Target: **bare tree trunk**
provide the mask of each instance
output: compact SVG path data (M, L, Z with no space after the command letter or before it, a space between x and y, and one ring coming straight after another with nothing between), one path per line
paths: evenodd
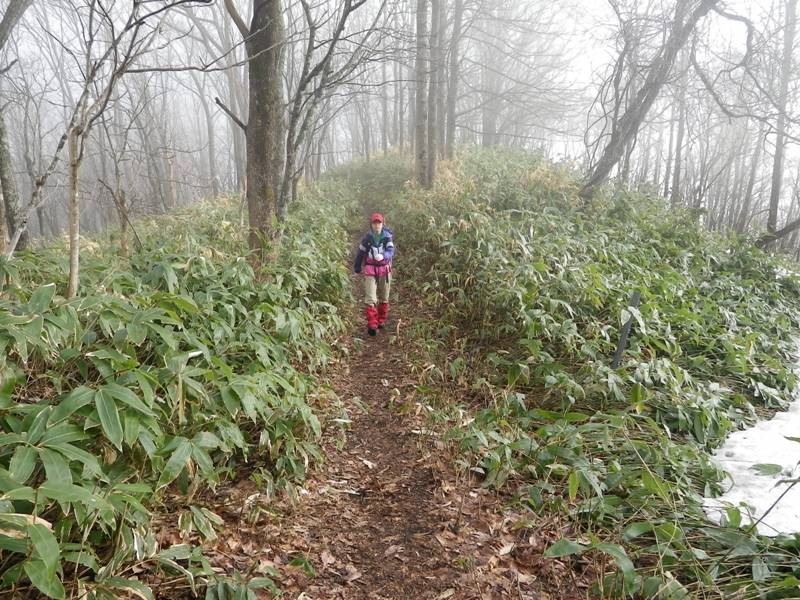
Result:
M590 199L596 187L604 181L618 162L627 143L634 137L647 113L657 98L672 69L678 53L683 47L699 21L717 4L720 0L701 0L691 13L685 16L681 12L687 7L685 2L678 3L673 27L662 49L647 67L645 81L621 116L614 122L612 133L598 161L586 179L580 193L583 199Z
M761 158L761 154L764 142L763 127L763 123L759 130L749 172L748 182L744 192L742 206L737 219L736 226L737 232L741 233L745 232L749 223L753 192L757 176L758 169Z
M284 131L282 85L284 28L282 0L253 0L253 16L246 44L248 56L249 86L249 114L246 137L247 149L247 163L246 192L249 220L249 248L256 252L255 261L259 263L266 259L266 242L275 235L273 222L276 216L277 201L283 168L283 147Z
M617 186L621 189L629 188L630 184L631 160L633 151L636 145L636 138L635 136L627 146L623 154L622 165L619 171Z
M204 95L200 94L200 101L203 108L205 119L208 143L207 148L208 155L209 173L211 193L212 197L218 197L220 193L219 178L217 170L216 145L216 140L213 116L210 106Z
M381 140L383 153L385 157L388 153L389 139L389 121L388 98L388 87L386 61L381 61L381 68L382 83L381 90L381 107L382 111Z
M430 0L431 4L430 56L428 106L427 141L427 159L428 163L427 172L428 181L426 187L431 187L435 178L435 174L437 154L437 125L439 117L437 113L439 89L439 79L441 58L439 33L441 16L441 0Z
M462 34L463 8L463 0L455 0L454 15L454 21L450 49L449 72L449 81L447 97L447 118L445 148L445 158L451 160L454 156L455 135L456 127L456 107L458 96L458 87L460 74L459 70L460 62L459 46Z
M395 61L393 65L395 81L394 96L394 115L395 119L393 140L398 147L399 153L402 155L404 151L404 93L403 83L401 80L402 69L399 61Z
M440 4L439 11L439 25L437 37L437 57L435 62L435 66L437 74L436 123L436 147L437 151L436 158L439 159L444 157L446 113L446 89L445 87L447 80L445 48L445 39L447 31L447 0L438 0Z
M364 99L364 104L361 108L360 114L362 127L363 154L368 162L370 160L372 151L372 133L370 107L370 97L366 96Z
M164 182L165 189L165 207L167 212L173 212L177 206L177 195L174 164L175 156L171 151L165 149L162 154L162 158L166 179Z
M0 107L0 183L2 190L3 201L5 205L5 224L8 228L9 236L13 236L17 230L21 228L23 215L13 171L13 163L8 144L7 133L5 125L5 118ZM29 235L25 229L20 237L17 245L17 249L24 249L28 246Z
M21 211L18 193L14 181L12 164L8 147L7 136L3 113L4 107L0 107L0 173L2 189L0 195L0 217L3 221L0 225L0 251L6 252L6 237L13 238L16 232L22 227L22 232L18 237L17 247L22 248L27 247L29 238L27 228L22 223L23 216ZM17 24L25 12L32 4L34 0L10 0L0 23L0 51L4 48ZM5 98L0 98L0 104L5 102Z
M648 178L650 169L650 159L652 144L652 128L648 128L645 138L641 154L641 161L637 168L636 182L637 186L640 186L646 182Z
M668 144L663 191L663 196L668 197L670 192L672 164L673 157L674 139L676 114L674 100L673 100L670 112L670 123Z
M127 234L129 219L129 215L126 195L124 190L120 190L117 199L117 207L120 214L120 252L122 257L127 259L129 255L129 251L127 239Z
M773 164L767 230L770 234L776 232L783 174L786 126L786 113L788 98L788 88L792 67L792 60L796 23L796 8L797 0L786 0L786 15L783 42L783 54L781 66L781 72L780 89L778 99L778 117L776 131L776 146Z
M659 127L658 138L656 144L654 160L654 170L652 180L652 185L654 189L658 188L660 184L661 171L663 158L662 157L664 131L663 127Z
M80 165L79 142L79 133L76 128L72 128L69 133L68 144L69 161L68 170L68 216L69 238L69 273L67 293L66 298L75 298L78 289L79 275L79 241L80 227L79 194L79 169Z
M0 252L5 255L9 238L7 228L7 221L5 211L5 200L2 196L2 187L0 187Z
M32 4L34 0L10 0L0 23L0 50L4 47L8 40L14 28L25 12Z
M429 187L430 183L427 154L428 148L427 137L428 121L427 104L428 48L427 17L427 0L417 0L416 21L417 26L416 37L416 60L415 113L414 117L415 127L414 137L416 162L416 173L419 183L424 187Z
M409 81L408 98L408 125L407 132L409 151L412 155L416 157L416 151L417 147L416 136L417 119L416 114L416 104L417 100L416 91L417 86L416 75L412 72L410 65L407 69L407 80Z
M495 4L490 4L487 12L481 46L482 53L480 70L481 84L481 145L488 147L499 143L498 126L503 96L501 76L498 72L498 64L501 59L501 52L496 48L497 41L502 37L502 20L506 7Z
M672 208L676 208L679 204L681 200L681 177L683 146L685 132L686 110L686 87L684 81L681 86L679 102L677 132L674 154L674 169L670 197L670 204Z
M239 115L243 115L248 112L247 101L246 82L239 78L236 71L233 67L237 57L232 54L228 58L227 63L228 67L225 71L227 82L229 107ZM236 190L244 192L246 188L246 132L239 127L231 125L230 129L234 152L234 167L236 186ZM224 19L223 30L227 47L232 47L235 43L231 34L229 21Z

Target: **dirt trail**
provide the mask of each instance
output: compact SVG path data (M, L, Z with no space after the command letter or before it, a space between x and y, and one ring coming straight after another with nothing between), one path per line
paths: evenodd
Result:
M515 528L516 520L491 493L457 479L441 444L425 434L415 399L415 380L403 351L405 326L411 318L419 318L403 292L396 288L388 327L371 339L358 317L350 356L331 373L333 389L346 404L351 420L343 448L337 448L335 430L325 435L326 462L309 476L297 507L279 517L280 531L264 531L273 559L284 565L294 556L303 556L314 570L294 568L294 577L280 584L289 597L312 599L473 599L504 598L530 599L583 598L567 566L557 561L544 561L540 554L552 539L526 528Z
M437 536L446 544L443 530L453 518L447 500L442 496L441 467L433 458L420 438L419 424L407 411L415 387L399 345L408 309L402 300L393 303L389 324L374 338L367 336L365 326L353 332L354 342L349 359L332 373L332 384L338 396L346 402L351 419L344 447L338 449L333 436L325 436L326 463L312 475L305 487L307 492L291 521L298 523L290 529L309 547L302 549L313 565L317 576L295 583L309 598L454 598L457 581L464 572L459 572ZM354 286L361 283L354 277Z

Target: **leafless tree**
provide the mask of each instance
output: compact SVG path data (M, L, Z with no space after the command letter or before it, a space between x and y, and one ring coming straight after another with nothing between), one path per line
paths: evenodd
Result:
M632 81L622 81L626 71L626 56L638 46L626 38L618 60L608 81L614 91L612 106L608 116L610 131L602 136L605 144L599 158L587 176L581 190L581 197L590 198L596 187L605 180L622 157L625 147L632 142L650 109L658 97L662 88L669 78L679 52L684 46L702 18L704 18L720 0L677 0L673 18L667 24L666 39L643 69L643 80L636 90L630 88ZM622 18L622 13L618 9L617 14ZM623 20L623 29L627 26Z

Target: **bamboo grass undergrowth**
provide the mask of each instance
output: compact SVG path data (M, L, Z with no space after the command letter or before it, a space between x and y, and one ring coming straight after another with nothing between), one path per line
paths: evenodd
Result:
M305 192L283 226L276 259L256 274L247 259L244 233L238 222L238 199L214 201L136 224L144 245L127 260L118 256L115 235L82 241L81 295L72 300L64 300L66 264L64 247L54 244L0 263L4 283L0 305L0 589L17 593L30 588L52 598L112 599L128 594L151 599L155 594L141 572L178 582L209 599L254 598L262 587L278 592L271 567L248 573L219 573L202 553L203 542L214 540L225 523L207 501L208 495L246 466L265 498L294 493L310 465L322 458L319 442L326 393L320 381L344 324L339 308L353 302L345 263L352 192L344 180L331 176ZM153 517L167 511L166 524L179 532L182 544L162 544L153 530Z
M703 229L696 211L671 212L663 199L642 193L608 189L586 208L578 200L579 176L569 168L524 152L505 149L467 149L454 161L440 166L438 183L431 192L409 187L388 212L404 226L397 237L416 251L402 260L424 308L437 314L437 328L417 332L417 345L426 357L421 392L445 438L458 449L460 466L482 477L485 486L511 492L514 504L541 515L556 511L571 522L571 531L547 550L548 556L581 562L599 554L611 558L617 569L599 578L595 591L604 597L679 598L784 598L800 596L800 535L768 538L752 530L744 507L730 507L720 526L706 520L702 498L720 493L725 477L709 456L729 432L753 422L758 413L783 409L797 391L795 336L800 328L800 279L784 272L788 264L755 248L751 240L722 236ZM610 368L619 330L630 317L635 325L620 368ZM634 289L643 295L638 310L626 306Z

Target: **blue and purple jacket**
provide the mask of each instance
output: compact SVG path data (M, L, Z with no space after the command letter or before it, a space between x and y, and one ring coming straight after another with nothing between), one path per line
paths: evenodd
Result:
M372 232L368 232L361 240L354 262L353 269L355 273L361 273L363 268L363 272L365 276L383 276L392 272L392 259L394 252L393 236L392 231L384 227L380 235L380 239L376 239ZM375 260L375 256L381 254L384 256L382 261Z

